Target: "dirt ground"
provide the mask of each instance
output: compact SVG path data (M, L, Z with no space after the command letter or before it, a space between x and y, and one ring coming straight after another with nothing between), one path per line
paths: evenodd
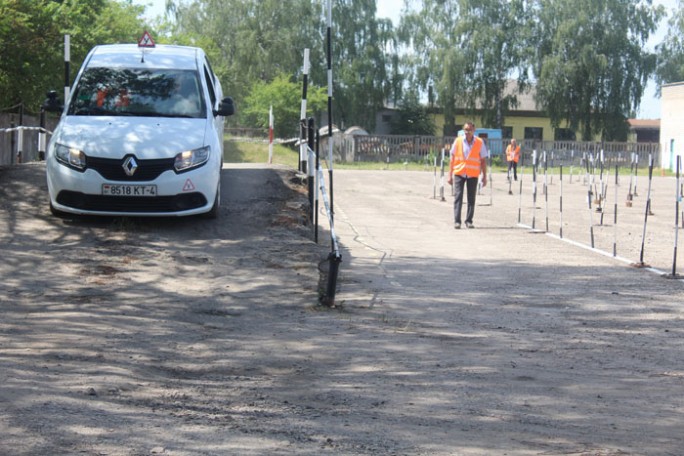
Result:
M586 189L578 180L563 185L563 240L558 240L560 181L549 182L548 192L532 204L529 176L523 176L523 191L509 195L504 176L493 176L493 192L485 188L478 198L474 230L453 230L450 196L434 198L434 176L429 172L335 171L335 228L343 254L335 310L318 306L320 263L330 249L325 222L317 245L305 217L305 195L294 171L275 167L230 166L224 169L220 219L141 219L53 218L48 211L43 164L28 164L0 170L0 455L30 455L684 455L684 284L660 275L672 266L674 221L672 178L654 182L654 201L645 248L641 249L645 194L642 179L632 208L619 203L617 231L606 208L603 221L587 208ZM651 269L631 266L643 251ZM595 250L588 249L590 227L595 231ZM599 251L611 252L617 238L617 258ZM547 213L551 235L543 234Z

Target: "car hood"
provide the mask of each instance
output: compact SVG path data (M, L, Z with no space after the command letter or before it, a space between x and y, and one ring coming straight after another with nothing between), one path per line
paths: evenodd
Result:
M82 150L87 156L109 158L120 158L131 153L142 159L168 158L174 156L179 152L204 146L208 119L131 117L108 117L66 116L61 122L52 140L64 145Z

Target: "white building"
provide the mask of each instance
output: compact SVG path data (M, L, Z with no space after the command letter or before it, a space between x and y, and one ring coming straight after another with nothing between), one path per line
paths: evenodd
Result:
M661 117L660 132L661 154L661 165L663 169L675 170L677 156L684 156L684 82L678 82L676 83L666 84L661 87ZM684 163L680 166L684 167Z

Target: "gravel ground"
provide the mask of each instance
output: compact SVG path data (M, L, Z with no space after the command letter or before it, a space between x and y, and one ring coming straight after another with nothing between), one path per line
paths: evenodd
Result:
M485 188L478 200L474 230L453 230L450 196L434 198L432 172L335 171L335 228L343 255L334 309L319 306L320 268L330 248L328 227L323 222L319 244L314 243L301 184L293 170L275 167L230 166L224 169L221 214L218 220L53 218L48 211L42 163L0 169L0 383L0 454L15 455L648 455L682 455L684 412L684 298L681 281L660 277L672 267L674 222L672 178L653 179L653 211L643 249L649 268L632 266L641 254L645 185L629 209L624 203L625 182L621 182L617 235L607 203L603 220L587 207L586 188L579 179L563 186L563 240L558 240L560 181L548 182L548 207L544 195L533 205L529 175L523 177L523 195L510 195L503 175L493 175L493 192ZM595 231L595 249L588 248L590 227ZM543 233L548 212L550 236ZM617 238L617 258L611 255Z

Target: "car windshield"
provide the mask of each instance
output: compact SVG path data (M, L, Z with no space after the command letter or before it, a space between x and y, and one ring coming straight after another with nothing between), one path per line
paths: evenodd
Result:
M100 115L163 117L179 117L202 118L206 117L206 109L203 100L198 72L191 70L148 69L111 68L96 67L87 69L82 75L74 92L68 112L71 115Z

